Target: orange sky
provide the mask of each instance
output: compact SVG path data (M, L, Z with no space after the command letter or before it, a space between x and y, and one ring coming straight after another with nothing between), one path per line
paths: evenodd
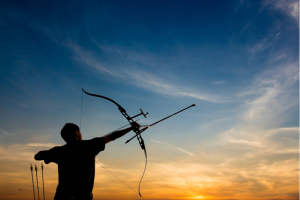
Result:
M128 123L115 104L105 99L96 98L82 93L81 87L91 93L107 96L122 105L130 117L140 113L140 108L149 113L147 118L139 118L140 125L149 125L184 108L193 104L197 105L142 132L148 155L148 164L141 186L142 199L164 200L168 199L269 200L299 200L299 1L295 0L148 0L28 1L0 1L0 109L0 200L33 200L30 163L38 165L40 197L42 197L41 163L33 159L37 152L65 144L59 133L66 122L79 125L84 140L102 136ZM136 139L125 145L124 143L135 134L131 132L121 138L109 143L97 157L98 162L137 191L145 163L145 156ZM97 164L93 199L112 199L116 200L141 199L137 194ZM57 165L52 163L44 167L46 199L53 199L58 182Z
M284 129L275 129L254 134L260 142L251 146L243 146L243 141L232 143L229 136L242 134L231 130L224 135L220 135L220 141L205 145L196 152L190 152L170 147L168 143L163 144L156 141L148 142L148 164L145 176L141 186L141 192L144 199L272 199L298 199L299 183L299 161L297 148L284 149L273 143L270 139L281 133L292 136L298 134L298 128L286 128ZM38 150L55 144L43 143L29 143L24 145L18 144L10 145L1 148L0 166L0 199L33 199L31 176L29 163L37 163L39 179L40 196L42 195L40 163L33 160L33 155ZM97 160L113 173L137 191L138 184L143 170L144 163L143 152L138 149L116 146L108 144L105 151L97 155ZM94 191L94 199L141 199L138 195L97 164ZM49 199L53 198L57 184L57 165L52 163L44 166L46 198ZM113 156L107 152L115 148L123 149L122 153L132 155L132 157L120 158L118 154ZM242 155L238 152L232 153L240 150ZM289 145L293 144L291 139ZM226 143L231 142L230 146Z

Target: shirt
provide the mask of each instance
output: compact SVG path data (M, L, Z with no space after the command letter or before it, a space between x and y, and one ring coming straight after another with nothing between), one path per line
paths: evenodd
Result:
M94 184L95 170L95 158L97 154L105 149L105 140L102 136L101 138L96 138L89 140L75 141L59 147L59 146L53 148L48 151L45 161L45 163L54 162L58 164L59 182L58 187L57 185L56 195L73 196L92 192Z

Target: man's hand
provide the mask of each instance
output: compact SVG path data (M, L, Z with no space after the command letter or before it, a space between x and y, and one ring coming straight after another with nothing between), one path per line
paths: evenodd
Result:
M139 129L140 129L141 125L136 122L133 122L132 127L132 129L136 129L134 128Z

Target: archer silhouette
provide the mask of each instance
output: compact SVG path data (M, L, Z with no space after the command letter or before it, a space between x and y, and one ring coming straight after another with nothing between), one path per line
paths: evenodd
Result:
M105 149L105 144L106 144L124 135L134 129L132 127L118 131L112 133L103 137L97 137L90 140L82 140L82 136L79 128L76 124L68 123L61 129L61 137L65 140L66 144L62 146L57 146L51 149L38 152L35 156L35 160L43 160L47 165L51 162L58 164L59 182L54 199L55 200L92 200L93 196L92 189L93 191L95 172L95 158L97 154ZM140 128L141 126L136 122L131 125Z

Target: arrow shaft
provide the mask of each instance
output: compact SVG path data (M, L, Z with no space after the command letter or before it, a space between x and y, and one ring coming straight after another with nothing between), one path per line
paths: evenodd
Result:
M38 179L37 171L36 169L36 174L37 184L38 198L38 200L40 200L39 193Z
M151 126L152 126L162 121L164 121L164 120L173 116L189 108L195 106L195 104L192 105L177 112L171 115L156 122L150 125Z
M32 180L33 188L34 200L35 200L35 193L34 186L33 173L31 169Z
M191 107L196 106L194 103L193 105L192 105L177 112L171 115L169 115L169 116L162 119L148 126L150 126L150 127L162 121L166 120L166 119L171 117L187 109ZM127 143L137 136L136 134L135 136L134 136L125 142L126 143ZM149 128L147 127L145 128L140 130L140 134L141 133L147 129Z
M45 196L44 185L44 181L43 170L43 166L41 167L42 169L42 174L43 188L43 194L44 200L45 200Z

